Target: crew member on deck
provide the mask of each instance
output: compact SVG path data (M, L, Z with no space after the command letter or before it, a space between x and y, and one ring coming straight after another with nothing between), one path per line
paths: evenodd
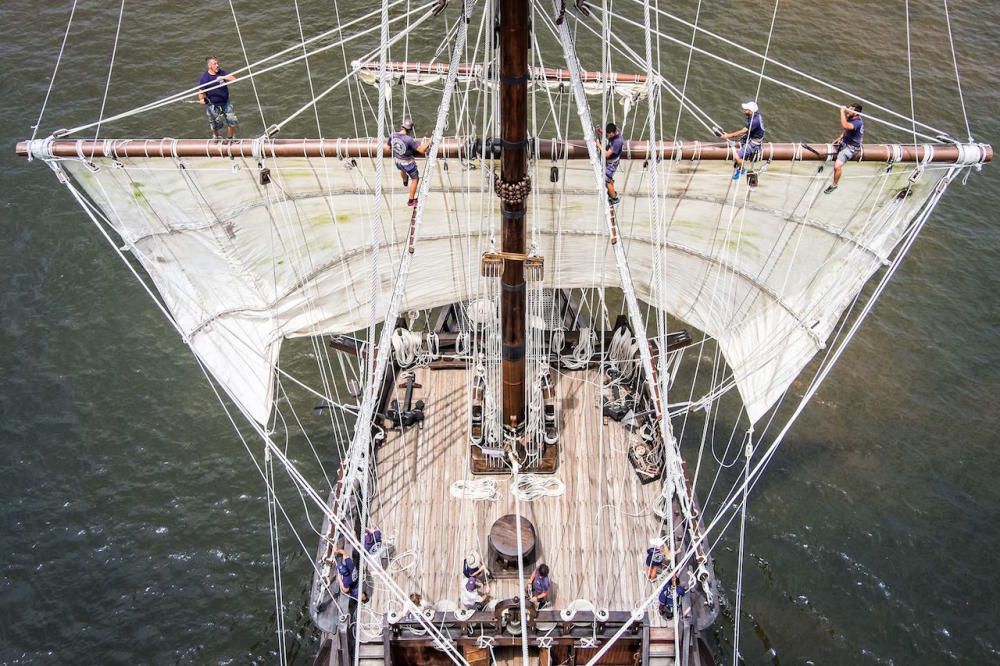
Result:
M475 551L470 551L467 555L463 562L463 576L466 578L476 578L485 581L488 574L485 566L480 559L479 554Z
M478 611L483 610L490 599L488 588L481 583L474 577L469 577L464 584L460 599L462 605L465 609Z
M678 581L677 575L666 581L661 589L658 597L660 613L667 619L672 619L674 614L673 599L672 591L675 590L678 604L686 593L686 589Z
M834 169L834 176L832 184L824 190L824 194L830 194L836 190L841 177L844 164L855 156L862 147L864 132L864 124L861 115L862 105L858 103L853 103L840 109L840 122L843 132L832 142L838 151Z
M205 59L206 71L200 76L198 97L200 102L206 105L206 114L208 118L213 138L219 138L219 131L225 126L227 130L227 139L233 139L235 135L235 129L238 125L238 120L232 104L229 100L228 82L234 81L236 77L225 70L221 69L217 57L210 56Z
M748 159L753 159L760 151L765 133L764 123L757 104L753 101L749 101L740 105L746 118L746 126L740 129L732 132L718 134L719 138L726 139L731 139L739 137L740 147L736 153L732 180L738 180L745 172L744 162Z
M377 558L381 557L382 551L382 532L377 528L367 527L364 532L363 541L365 550L373 557Z
M606 144L602 145L600 138L596 140L599 149L603 151L605 159L605 179L610 206L614 206L620 203L620 198L617 193L614 183L614 176L619 167L620 159L623 148L623 139L619 130L614 123L607 123L605 130ZM598 136L602 133L599 127L594 129Z
M409 193L408 206L413 207L417 204L416 196L419 179L419 173L414 156L417 155L424 156L429 143L419 145L411 135L415 125L411 117L406 117L402 122L400 130L392 133L388 140L388 144L391 148L395 165L401 174L403 185L409 184Z
M549 577L549 567L545 564L541 564L533 571L527 585L527 592L529 595L529 601L535 604L537 610L541 610L548 602L551 590L551 583Z
M360 585L360 578L356 566L352 557L350 557L344 549L338 549L337 554L343 558L337 567L341 593L345 594L352 598L357 599ZM363 603L368 601L367 594L362 589L360 599Z
M650 546L647 550L647 554L645 562L647 569L647 574L650 581L655 581L661 570L670 560L672 553L662 538L654 537L650 542Z

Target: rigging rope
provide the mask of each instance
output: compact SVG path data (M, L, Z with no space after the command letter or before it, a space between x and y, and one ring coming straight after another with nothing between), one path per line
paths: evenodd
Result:
M103 123L108 123L144 113L164 106L183 101L201 90L206 91L243 81L290 65L304 59L305 55L298 55L265 68L257 70L230 83L220 83L214 86L202 88L199 84L179 92L104 119ZM308 55L315 55L342 46L347 42L355 40L380 29L380 25L373 24L361 31L311 51ZM349 22L305 41L311 43L358 23L368 22L381 11L377 9ZM229 73L236 75L262 64L283 56L300 48L302 44L296 44L241 68L235 69ZM95 127L98 122L90 122L67 130L63 133L70 135ZM414 10L415 12L431 6L434 2L428 2ZM391 19L394 23L406 17L398 16ZM392 5L398 4L406 0L393 0Z
M904 4L905 14L906 41L909 93L910 101L911 119L913 119L913 125L912 129L913 135L913 144L916 149L918 141L915 117L915 102L913 80L910 27L909 0L905 0Z
M875 102L846 90L772 58L767 58L767 62L798 76L802 77L811 82L816 83L840 95L857 100L865 105L879 110L908 122L915 120ZM696 25L665 10L656 8L657 13L671 20L694 29L725 44L757 58L762 58L761 54L735 41ZM704 51L698 51L715 59L722 61L747 72L754 73L752 70L722 59L715 55ZM935 134L942 134L941 130L918 121L917 124ZM673 38L658 32L660 36L684 46L684 45ZM816 97L817 100L836 106L841 106L837 103ZM792 86L779 81L773 80L780 85L796 89ZM869 114L863 114L874 120L888 124ZM640 5L645 0L631 0ZM898 129L907 129L896 125L890 125ZM922 135L932 139L930 135Z
M122 25L125 5L125 0L122 0L119 11L111 59L109 65L107 78L94 137L95 144L91 154L91 159L96 149L96 142L98 138L101 124L103 118L111 82L114 65L118 47L121 25Z
M765 49L761 59L761 65L757 88L754 97L754 101L758 103L763 80L763 74L767 63L769 50L771 43L775 24L779 6L781 0L775 0L774 8L770 25Z
M961 108L966 128L967 135L969 144L974 142L974 141L966 108L958 66L955 45L953 37L948 4L948 0L943 0L947 28L950 47L955 74Z
M58 71L64 52L77 6L79 0L74 0L72 5L70 14L60 47L57 58L36 123L32 128L31 141L35 140L54 85ZM29 162L32 158L30 152L28 156Z
M564 494L566 487L564 482L556 476L520 473L516 475L515 479L511 486L511 492L519 501L531 501L544 497L556 497Z
M690 46L684 42L670 35L654 31L657 36L685 48L689 48L712 59L755 76L761 76L769 82L790 90L822 103L838 108L841 104L766 74L762 74L746 66L707 50L694 46ZM900 130L909 132L910 128L864 112L863 116L881 124ZM935 135L944 133L937 129L904 115L905 120L927 128L936 134L917 133L931 142L935 140ZM635 27L642 28L642 24L618 14L619 20ZM866 102L879 109L898 116L899 114L874 103ZM832 86L827 86L839 92L848 93ZM771 58L767 60L773 64L780 65ZM594 8L597 13L601 9ZM860 96L855 99L864 100ZM806 77L811 79L815 77ZM823 82L817 79L819 83Z
M262 124L265 131L268 126L264 114L253 73L252 66L248 64L247 68L252 88L261 118ZM233 0L228 0L241 49L244 57L244 62L250 62L246 49L242 34L233 3Z
M808 403L818 390L874 306L933 211L959 167L949 167L947 175L943 177L910 226L905 241L845 337L831 354L828 363L819 369L814 379L784 426L752 469L744 482L733 489L713 519L692 542L674 570L670 572L669 577L675 575L691 558L709 535L713 533L728 514L730 523L735 516L729 510L735 496L741 493L748 484L751 492L778 447ZM628 631L636 617L635 612L588 662L588 666L595 666L618 639ZM640 604L636 611L643 611L656 600L659 591L655 591Z
M741 507L740 529L739 536L736 595L736 601L734 617L733 666L739 666L740 658L739 646L741 609L743 590L744 552L746 517L749 487L749 475L751 458L753 450L753 428L752 424L747 434L748 440L745 449L744 486Z

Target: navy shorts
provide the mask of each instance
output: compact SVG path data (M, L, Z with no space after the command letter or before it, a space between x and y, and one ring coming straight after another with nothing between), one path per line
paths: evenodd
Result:
M408 163L394 162L397 169L411 179L419 179L419 172L415 160Z
M611 163L606 163L605 170L605 183L614 183L614 175L619 167L619 163L615 162Z
M234 127L238 127L238 120L231 102L223 104L212 104L210 103L206 105L206 113L212 130L217 131L225 126Z

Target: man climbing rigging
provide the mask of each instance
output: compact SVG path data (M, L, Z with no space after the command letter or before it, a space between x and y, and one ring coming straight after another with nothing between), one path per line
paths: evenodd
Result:
M832 184L824 190L824 194L830 194L836 190L841 177L844 164L855 156L862 146L864 131L864 124L861 115L862 105L858 103L854 103L840 108L840 124L843 132L832 142L838 151L834 169L834 176Z
M752 159L760 151L765 133L763 118L755 101L749 101L740 105L746 118L746 124L744 128L731 132L718 134L719 138L726 139L731 139L739 137L740 147L737 151L734 162L734 171L732 179L737 180L745 173L744 162L748 159Z
M419 155L424 156L429 144L428 142L419 146L411 134L415 125L411 117L405 117L402 122L400 130L392 133L387 141L391 149L395 165L401 175L404 187L409 183L409 197L407 205L413 208L417 203L416 195L419 178L419 173L414 156Z
M673 553L670 550L663 539L658 536L650 540L650 545L648 549L645 562L647 569L647 576L650 581L655 581L661 570L671 558Z
M206 114L208 118L213 138L219 138L219 131L225 126L227 130L227 139L233 139L235 135L235 129L238 125L238 120L232 104L229 100L228 82L236 81L236 76L220 68L218 59L214 56L210 56L205 59L206 70L200 76L198 97L200 102L206 105Z
M687 591L684 586L680 584L676 575L664 583L658 596L660 614L668 619L672 619L674 614L673 596L672 592L675 592L679 603L683 596L684 597Z
M361 596L358 595L360 584L360 578L353 558L348 554L346 550L341 548L337 550L337 554L342 558L340 564L337 565L339 584L340 582L340 592L354 599L359 599L363 602L368 602L368 594L363 590L361 590Z
M605 161L605 181L610 205L614 206L620 203L620 198L617 193L614 183L614 176L619 167L620 158L623 148L623 141L620 131L614 123L607 123L605 130L606 144L602 145L600 138L596 139L597 147L604 152ZM602 133L599 127L594 129L598 136Z

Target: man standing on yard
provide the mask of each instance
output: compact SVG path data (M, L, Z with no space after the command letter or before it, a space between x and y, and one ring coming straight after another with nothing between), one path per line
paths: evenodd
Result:
M234 81L236 77L219 67L218 59L212 55L205 59L206 71L200 76L198 98L201 103L206 105L206 114L208 118L213 138L219 138L219 131L225 126L227 130L227 138L232 140L235 136L235 129L238 125L238 119L229 98L228 82Z

